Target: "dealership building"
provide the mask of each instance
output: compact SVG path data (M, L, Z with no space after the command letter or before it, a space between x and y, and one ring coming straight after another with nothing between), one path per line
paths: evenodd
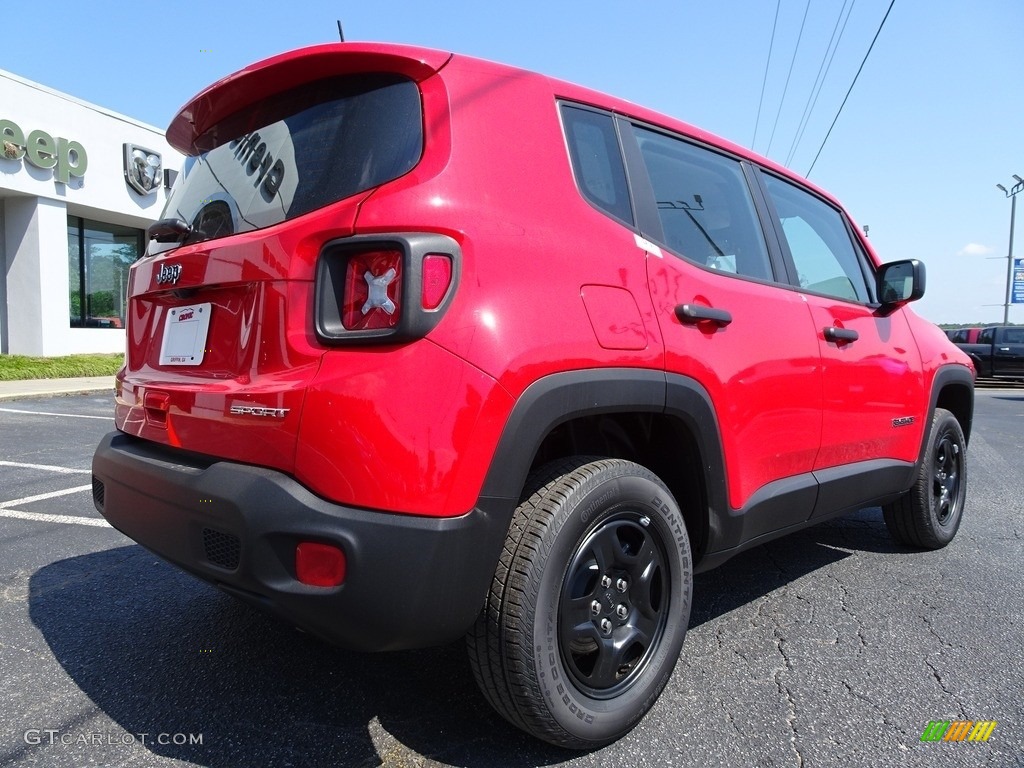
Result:
M125 347L125 297L129 265L145 251L145 228L160 215L183 156L168 145L161 130L0 70L0 267L0 353L50 356L88 352L122 352Z

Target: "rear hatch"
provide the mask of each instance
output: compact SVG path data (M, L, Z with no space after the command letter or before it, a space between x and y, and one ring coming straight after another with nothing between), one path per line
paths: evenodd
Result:
M291 471L305 388L316 374L323 351L314 334L314 282L318 254L325 243L352 235L360 203L378 187L411 171L423 153L422 105L417 82L433 74L448 59L448 54L396 46L336 44L295 51L254 65L213 85L184 106L168 130L168 141L188 155L159 222L149 229L154 238L145 257L133 266L129 286L126 366L118 377L116 424L124 432L203 454Z

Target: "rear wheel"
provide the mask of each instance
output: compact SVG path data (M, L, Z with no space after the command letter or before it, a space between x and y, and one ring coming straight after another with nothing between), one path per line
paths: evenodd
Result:
M546 466L530 477L524 498L516 512L484 611L468 639L470 658L479 686L495 708L509 721L537 737L565 748L590 749L609 743L627 733L652 705L672 674L687 628L691 597L691 553L683 519L675 499L660 480L646 469L628 461L574 457Z
M926 450L914 485L908 493L896 501L883 507L884 520L893 538L906 545L926 549L938 549L947 545L955 536L961 522L966 496L967 469L966 462L966 443L960 424L951 412L937 407L932 420Z

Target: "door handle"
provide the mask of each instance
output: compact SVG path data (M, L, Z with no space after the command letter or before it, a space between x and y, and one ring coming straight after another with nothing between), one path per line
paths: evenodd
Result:
M709 320L722 328L732 323L732 316L728 311L700 305L688 304L680 304L675 309L675 314L682 323L694 324Z
M825 340L839 343L846 342L852 342L858 340L859 336L857 330L833 327L825 327L824 332Z

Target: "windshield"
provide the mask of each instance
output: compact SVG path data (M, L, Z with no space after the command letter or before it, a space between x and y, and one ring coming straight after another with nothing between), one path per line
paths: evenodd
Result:
M203 137L201 143L214 148L187 159L160 218L178 218L192 228L181 243L150 242L149 255L185 244L199 242L274 225L399 177L415 167L422 153L422 121L418 87L412 81L393 75L364 75L318 81L265 101L225 121Z

